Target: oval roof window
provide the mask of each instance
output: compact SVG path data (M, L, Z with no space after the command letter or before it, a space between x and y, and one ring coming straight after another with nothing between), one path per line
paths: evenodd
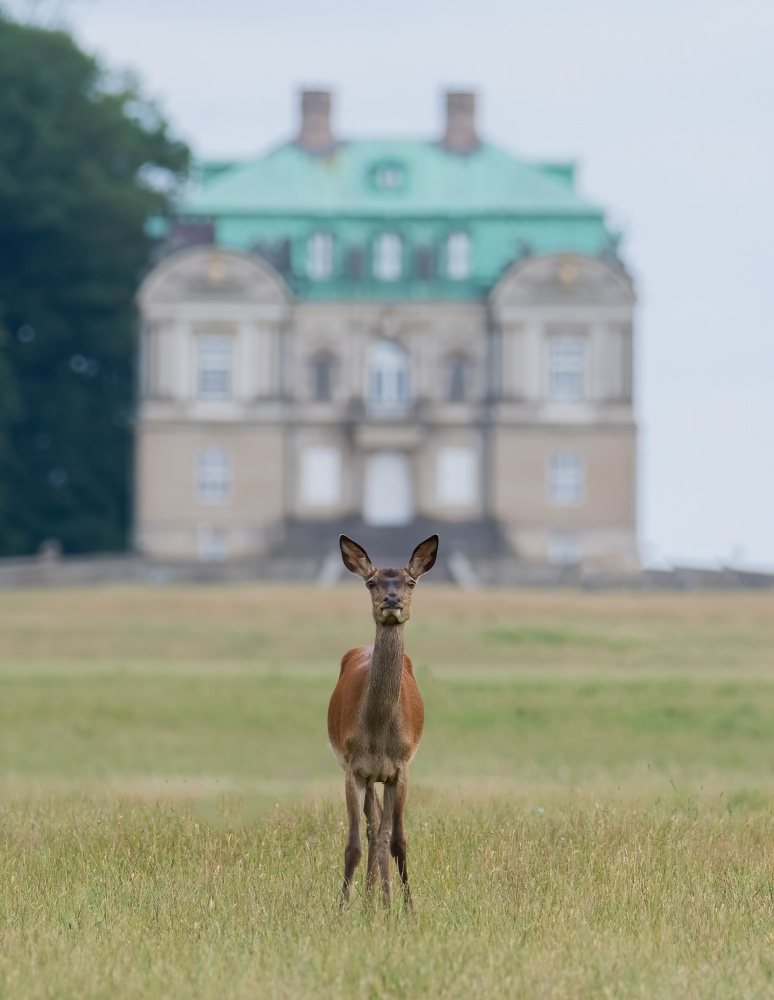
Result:
M391 161L379 163L374 167L372 173L374 186L380 190L389 191L399 190L405 186L406 180L406 168L401 164Z

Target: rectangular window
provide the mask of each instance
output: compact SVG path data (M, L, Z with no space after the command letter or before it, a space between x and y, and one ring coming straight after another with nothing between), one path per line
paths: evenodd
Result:
M313 446L305 449L301 454L300 483L300 501L308 506L329 507L337 505L341 498L341 453L338 448L331 446Z
M198 451L196 462L196 500L202 504L224 504L230 501L232 489L232 464L230 451L219 447L209 447Z
M309 237L307 248L307 275L314 280L325 280L331 277L333 270L333 235L328 232L316 232Z
M470 507L476 503L478 495L478 475L476 450L469 447L445 447L438 450L436 466L436 490L438 503L447 506Z
M228 335L208 335L199 337L197 341L197 395L199 399L220 400L232 398L233 352L233 338Z
M402 239L397 233L382 233L377 238L374 245L374 274L377 279L384 281L394 281L399 279L402 273Z
M547 493L550 503L556 506L577 506L583 502L585 494L585 467L582 455L575 452L565 451L553 452L549 457Z
M448 235L446 251L446 263L447 277L452 280L466 280L470 274L470 238L466 232L455 232Z
M549 400L553 402L569 403L580 402L585 398L586 343L582 337L550 337L549 342L549 368L548 391Z

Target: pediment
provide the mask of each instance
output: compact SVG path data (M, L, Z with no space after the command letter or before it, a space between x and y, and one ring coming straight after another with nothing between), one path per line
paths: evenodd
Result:
M622 269L598 258L577 254L557 254L530 258L516 263L509 268L492 291L491 298L496 309L514 306L559 305L632 305L635 300L631 279Z
M289 299L289 292L284 282L269 264L256 256L215 247L196 247L173 254L161 261L143 282L137 297L143 305L211 301L270 304L284 304Z

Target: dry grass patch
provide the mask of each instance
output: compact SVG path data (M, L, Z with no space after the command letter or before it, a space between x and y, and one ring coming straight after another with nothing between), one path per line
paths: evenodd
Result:
M416 913L386 912L359 891L344 918L336 908L344 841L341 777L327 745L324 716L343 650L372 638L367 595L353 584L324 592L308 587L139 588L0 593L0 995L62 998L335 997L755 998L774 994L773 837L774 596L762 594L609 594L503 591L469 593L421 585L406 638L427 707L427 729L415 763L407 817Z
M538 808L501 801L478 807L432 807L419 797L411 811L409 829L416 910L412 915L397 905L390 914L362 894L362 879L348 912L342 916L336 904L343 833L340 810L323 804L278 811L246 828L233 820L239 803L220 802L222 828L201 822L189 809L84 800L34 806L20 804L0 810L4 880L0 889L0 990L9 996L94 997L512 997L758 997L770 994L774 967L771 927L773 816L766 810L729 811L673 804L641 809L613 805Z

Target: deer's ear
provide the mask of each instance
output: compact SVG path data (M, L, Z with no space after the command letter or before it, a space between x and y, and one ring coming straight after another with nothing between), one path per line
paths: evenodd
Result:
M415 549L409 562L407 569L410 575L415 579L432 569L436 561L439 542L439 536L435 534L419 544Z
M374 572L374 568L365 549L351 539L342 534L340 537L340 547L343 561L348 570L364 579L368 579Z

